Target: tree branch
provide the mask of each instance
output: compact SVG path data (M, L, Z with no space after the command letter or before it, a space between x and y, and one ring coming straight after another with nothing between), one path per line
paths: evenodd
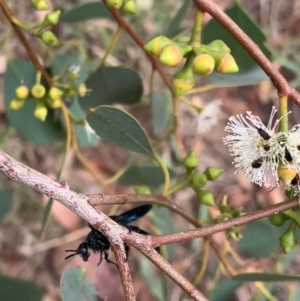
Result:
M263 53L260 49L246 34L232 19L227 16L217 4L210 0L193 0L198 9L209 14L217 21L232 35L257 63L265 72L273 83L277 90L279 96L287 96L292 99L295 104L300 108L300 94L296 90L292 88L283 76L274 68L272 64Z

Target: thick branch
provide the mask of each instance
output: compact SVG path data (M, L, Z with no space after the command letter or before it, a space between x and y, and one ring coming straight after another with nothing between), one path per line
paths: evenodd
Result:
M297 106L300 107L300 94L296 90L292 88L282 75L275 69L271 63L256 44L248 37L245 33L232 19L227 16L217 4L210 0L193 0L198 9L204 12L208 13L226 29L240 44L251 56L257 63L265 72L271 80L276 88L279 96L287 96L292 99Z

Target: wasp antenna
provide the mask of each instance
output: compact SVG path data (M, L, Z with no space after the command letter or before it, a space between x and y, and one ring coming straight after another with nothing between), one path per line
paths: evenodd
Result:
M77 251L76 253L69 255L63 259L65 259L65 260L76 255L78 255ZM72 251L73 253L73 250L66 250L66 252L71 252Z

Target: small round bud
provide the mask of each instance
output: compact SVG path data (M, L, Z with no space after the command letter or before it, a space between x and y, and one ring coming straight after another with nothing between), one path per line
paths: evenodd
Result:
M56 36L50 31L45 31L42 35L41 39L45 45L50 46L56 46L60 43L59 42Z
M64 92L60 89L56 87L51 87L49 91L49 95L52 100L59 99L62 97L63 93Z
M215 67L215 61L213 57L211 55L207 54L200 54L194 59L193 64L193 72L198 75L200 76L204 76L208 75L212 73Z
M155 56L157 56L158 57L161 53L162 49L166 46L170 44L174 44L175 43L171 40L164 36L159 36L148 42L145 46L144 44L144 49Z
M203 188L201 187L205 186L206 182L207 182L207 178L204 173L196 172L198 173L193 174L192 179L192 186L196 188L198 187L199 188Z
M125 12L130 14L134 14L134 16L137 12L136 10L136 6L135 1L131 0L127 0L129 1L125 1L122 7L122 10Z
M185 166L191 168L195 169L198 165L199 164L199 160L197 154L195 152L191 151L190 151L184 159L183 163L184 163Z
M275 226L280 227L289 219L284 213L278 213L280 214L277 214L273 215L268 217L270 218L268 218L271 223Z
M175 39L176 42L181 43L188 43L190 40L190 36L187 36L183 35L178 37Z
M223 169L219 167L215 167L211 166L212 167L208 167L204 172L204 173L209 181L213 181L217 179L224 171Z
M51 109L56 109L61 108L62 104L62 102L61 98L52 99L51 97L47 97L46 100L48 107L53 108Z
M40 99L40 98L44 97L44 96L46 92L46 90L44 86L40 84L37 84L32 87L31 92L34 98Z
M18 110L22 109L25 104L25 100L23 99L13 99L10 104L9 107L10 110Z
M294 222L291 222L291 224L284 234L282 234L279 239L280 245L282 249L283 253L287 254L295 248L297 244L297 238L295 234L295 232L296 226Z
M88 92L92 91L91 90L87 88L85 84L83 83L79 85L77 90L79 95L82 97L84 97L87 93Z
M31 2L35 8L36 10L43 11L41 10L46 10L50 9L50 8L46 0L31 0Z
M197 194L200 202L201 204L209 206L215 206L214 196L213 195L210 191L204 190L200 190Z
M222 55L220 56L223 56L231 51L229 47L221 40L215 40L213 41L206 46L210 48L209 49L217 54L217 53Z
M44 122L47 116L48 110L44 103L45 102L40 101L36 101L36 107L35 105L34 115L35 117L43 122Z
M28 97L29 91L27 87L28 86L22 85L18 87L15 91L16 97L19 99L25 100Z
M191 89L194 85L195 84L194 77L192 70L187 68L183 68L183 69L176 73L173 78L173 87L174 95L175 97L179 97L184 94Z
M61 11L59 10L55 11L53 11L47 14L46 15L44 20L42 24L44 25L43 27L49 26L53 26L55 25L59 22L60 14L61 16Z
M107 0L107 3L106 1L107 6L111 9L116 9L116 10L121 8L123 4L123 0Z
M179 65L183 58L183 55L180 49L177 45L173 44L171 44L166 46L162 49L159 59L160 61L167 66L172 67Z
M149 187L145 186L134 186L134 190L136 194L151 194L151 191Z
M216 63L216 71L220 72L221 73L235 73L239 71L239 69L236 63L234 58L233 57L230 53L227 53L222 59L218 65Z

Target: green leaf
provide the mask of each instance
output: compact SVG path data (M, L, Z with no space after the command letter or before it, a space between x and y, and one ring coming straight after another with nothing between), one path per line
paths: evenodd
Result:
M90 133L89 133L84 125L76 124L74 122L74 127L79 143L81 147L92 147L97 145L99 140L96 134ZM68 110L79 119L81 119L85 120L86 116L85 112L82 109L78 101L79 100L76 96Z
M164 184L164 175L160 167L156 165L146 165L142 166L136 166L127 170L118 180L120 184L129 186L134 185L160 186ZM173 169L167 169L169 170L170 178L175 177L175 174Z
M278 228L273 227L267 220L260 220L249 225L243 234L243 238L239 245L240 250L242 251L258 257L267 257L279 247L279 240L278 242L279 237ZM285 230L280 229L281 232Z
M60 22L66 22L71 23L85 21L92 19L99 18L110 18L111 14L109 10L103 3L97 2L92 2L90 3L86 3L78 6L65 12L63 12L60 18Z
M63 301L99 301L99 298L93 285L86 279L84 269L78 267L74 267L65 271L62 276L60 285L61 289L62 297Z
M300 275L283 274L269 273L244 273L242 274L238 274L231 278L234 280L245 281L250 282L248 281L254 282L258 281L267 282L288 281L300 281Z
M95 109L91 110L87 115L87 120L91 127L100 137L107 141L122 147L129 150L148 156L156 160L156 156L152 147L144 130L135 118L123 110L108 106L100 106Z
M166 129L169 123L171 116L172 113L171 108L171 99L163 96L164 95L154 92L152 96L152 109L153 131L154 135L158 136L163 133Z
M216 21L213 18L205 27L203 31L203 43L209 43L214 40L219 39L223 40L226 44L231 50L231 53L236 61L240 71L246 70L251 68L257 65L255 61L252 58L246 51L231 35L225 28ZM237 4L225 11L228 16L255 42L266 56L270 59L271 55L270 51L266 48L264 44L266 40L264 35L259 28L242 8Z
M54 110L49 109L47 118L44 123L35 118L33 114L35 105L34 99L28 99L24 107L18 111L8 110L10 103L15 96L15 89L22 84L26 85L29 91L35 83L36 77L36 71L31 63L16 60L8 62L7 69L4 79L4 96L6 112L9 122L16 130L21 137L34 143L40 145L50 144L56 140L64 138L64 132L60 124L55 118Z
M259 66L256 66L248 70L232 74L222 74L217 72L213 72L209 77L209 82L215 86L220 87L241 86L245 86L254 85L258 84L267 79L269 78Z
M131 70L119 67L105 67L103 68L99 68L87 79L86 84L87 87L92 90L92 91L82 98L80 98L80 103L83 109L86 111L91 108L104 104L109 104L118 103L125 104L129 105L137 103L140 101L143 91L142 85L142 81L139 75L135 72Z
M12 200L11 196L8 192L4 191L0 191L0 222L2 221L4 217L8 214L11 209L12 205Z
M181 23L186 16L186 15L188 11L191 7L192 6L192 2L190 1L183 1L183 3L182 5L175 16L172 20L167 30L166 31L165 36L171 38L175 36L181 32L180 27Z
M235 292L242 284L242 282L229 279L230 280L226 280L218 284L215 289L212 290L209 296L209 300L212 301L221 301L219 300L226 301L232 301Z
M0 276L0 300L15 301L41 301L43 296L43 294L42 290L33 283L31 282L15 278Z

